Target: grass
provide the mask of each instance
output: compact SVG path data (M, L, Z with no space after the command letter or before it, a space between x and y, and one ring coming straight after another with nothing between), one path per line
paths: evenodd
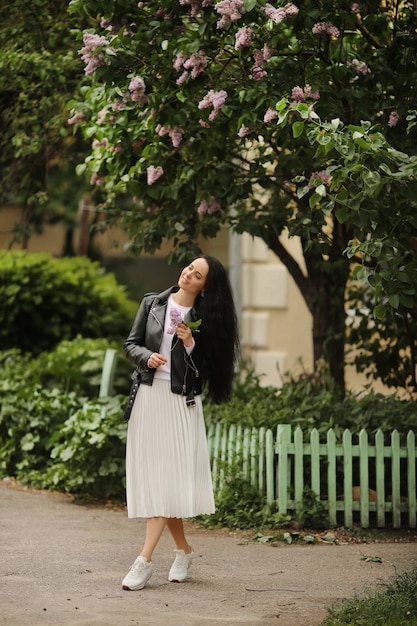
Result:
M339 608L329 610L329 616L322 622L321 626L353 625L358 626L417 626L417 567L410 572L399 575L390 583L383 584L384 589L368 593L363 597L358 596L349 601L345 601Z

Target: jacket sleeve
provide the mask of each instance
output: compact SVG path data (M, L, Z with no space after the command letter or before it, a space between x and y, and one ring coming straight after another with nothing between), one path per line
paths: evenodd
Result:
M147 363L149 358L154 351L145 346L146 324L153 298L145 296L142 301L138 310L133 325L129 334L123 345L127 358L133 362L140 370L147 370L148 368Z

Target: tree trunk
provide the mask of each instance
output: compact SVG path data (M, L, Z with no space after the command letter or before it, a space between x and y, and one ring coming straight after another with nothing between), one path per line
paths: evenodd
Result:
M316 275L314 283L316 295L312 304L313 330L313 352L315 367L320 359L324 359L328 363L330 374L341 389L345 389L344 357L345 341L345 291L349 268L346 260L344 271L333 267L330 272L328 267ZM328 266L330 262L321 262Z
M71 226L70 228L66 228L65 232L65 236L63 250L63 256L66 257L71 257L75 256L74 239L74 230Z

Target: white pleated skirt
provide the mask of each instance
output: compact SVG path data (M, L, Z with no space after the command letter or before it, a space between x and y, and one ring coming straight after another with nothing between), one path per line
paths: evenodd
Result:
M140 517L147 518L157 516L183 518L191 518L201 514L211 514L215 511L210 465L201 396L195 396L196 406L186 407L185 397L171 392L169 381L155 378L152 386L142 384L139 388L128 425L126 452L126 489L128 518Z

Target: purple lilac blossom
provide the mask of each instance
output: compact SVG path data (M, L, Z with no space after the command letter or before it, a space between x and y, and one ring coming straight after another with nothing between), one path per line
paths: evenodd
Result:
M149 166L147 169L147 183L149 186L153 184L162 176L164 172L162 166Z
M194 79L206 68L207 64L207 58L204 52L196 52L198 53L193 53L184 61L183 65L186 70L191 70L191 77Z
M140 77L136 77L138 76L132 78L129 84L128 89L130 92L132 101L136 102L140 107L144 106L146 104L147 100L145 93L146 86L144 80Z
M354 60L350 61L346 64L353 69L356 73L365 75L369 73L371 73L371 71L369 67L365 62L361 62L356 59L352 59Z
M292 3L287 3L284 7L284 9L287 15L289 16L293 16L298 14L299 12L299 10L297 6Z
M310 85L306 84L304 88L304 94L306 99L310 99L317 100L320 98L320 95L318 91L317 91L313 93Z
M319 100L320 96L319 91L313 92L310 85L307 85L303 88L297 86L292 89L292 96L293 100L297 103L303 102L307 99Z
M108 147L109 143L107 139L108 138L104 138L100 141L98 140L94 140L92 144L92 145L94 148L103 147Z
M84 46L78 51L86 65L84 71L87 76L93 73L100 67L105 66L104 53L102 52L95 53L98 48L109 46L109 42L106 37L86 32L83 37Z
M269 60L272 56L274 54L275 50L274 48L270 47L266 44L264 44L262 51L263 60L265 61Z
M193 53L185 57L183 53L181 52L176 55L173 66L179 72L182 68L186 69L176 81L176 85L180 85L184 82L188 75L189 70L191 70L191 78L194 79L207 67L207 56L202 52Z
M217 23L217 28L220 29L237 20L246 12L242 0L222 0L215 5L215 10L223 17Z
M188 72L186 71L184 71L181 75L176 81L177 86L181 86L184 82L188 76Z
M113 102L111 107L113 111L117 112L122 110L123 108L131 98L131 94L127 91L123 96L122 98L116 98Z
M393 110L390 114L388 122L388 126L391 127L392 127L396 126L400 118L400 117L397 111L395 110Z
M330 174L327 173L326 170L320 170L320 172L312 172L311 176L310 177L310 183L314 180L321 180L326 186L330 179Z
M108 109L105 107L98 112L97 117L97 123L98 125L102 125L106 120L107 112L108 114Z
M174 127L174 128L169 130L169 135L171 139L173 147L178 148L182 140L183 134L183 133L182 129L178 127Z
M267 73L262 67L264 60L264 52L260 50L256 49L253 54L255 63L252 69L252 75L255 80L261 80Z
M255 81L256 80L260 80L267 75L267 72L260 67L256 65L255 64L252 68L252 75Z
M199 103L198 106L199 109L207 108L211 106L213 107L213 111L209 114L209 120L212 121L216 118L219 110L224 104L227 97L227 93L224 89L217 92L210 90Z
M266 15L273 21L278 24L285 20L289 16L293 16L298 14L299 10L295 5L291 3L287 3L284 7L277 8L273 7L270 3L267 3L263 9Z
M272 4L267 3L265 6L264 11L267 17L277 24L279 24L285 20L287 16L285 11L284 8L276 8L271 5Z
M312 29L313 34L325 35L327 34L336 37L340 36L340 31L333 24L329 22L317 22Z
M99 186L100 185L104 182L104 177L99 176L97 173L93 173L90 179L90 184L93 185Z
M269 107L264 116L264 122L267 123L278 117L278 112L274 109L271 107Z
M178 52L174 60L173 66L176 71L180 71L183 66L184 62L186 58L183 52Z
M81 112L75 112L74 109L70 112L73 113L72 117L67 120L67 122L69 125L73 125L83 121L85 118L84 114Z
M202 201L197 209L198 214L202 215L203 214L212 214L219 210L220 208L220 203L218 199L213 197L211 197L209 203L205 200Z
M178 148L181 142L183 134L183 130L178 127L171 128L170 126L163 126L159 124L155 127L155 132L160 136L169 135L172 141L173 147Z
M238 50L243 47L247 47L251 44L253 36L253 30L249 27L246 26L238 30L235 37L235 49Z
M246 136L252 132L251 129L243 124L242 124L238 132L238 136L242 138Z

